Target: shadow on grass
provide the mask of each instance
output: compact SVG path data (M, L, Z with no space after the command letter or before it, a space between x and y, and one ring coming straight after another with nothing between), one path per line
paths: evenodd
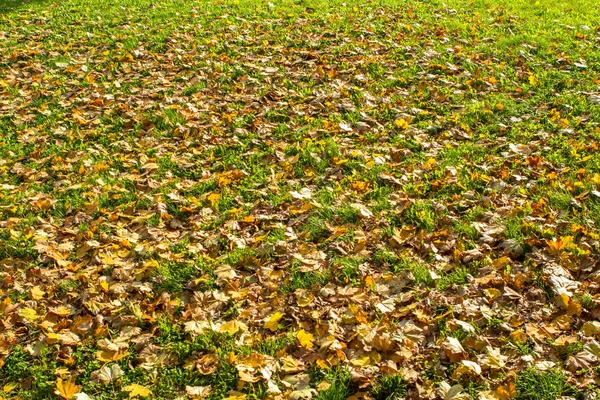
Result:
M30 9L34 9L41 5L45 3L51 4L53 0L0 0L0 15L5 14L21 9L25 10Z

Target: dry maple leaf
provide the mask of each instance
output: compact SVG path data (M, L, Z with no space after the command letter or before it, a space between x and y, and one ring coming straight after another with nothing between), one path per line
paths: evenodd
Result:
M597 358L600 358L600 344L594 340L592 340L584 346L584 350L593 355Z
M596 321L586 321L581 328L579 331L585 335L591 336L596 335L600 333L600 322Z
M149 396L152 394L151 390L143 386L134 383L124 387L123 390L129 393L129 398L140 397L144 398Z
M488 346L486 350L487 354L480 357L482 364L493 369L500 369L504 368L506 361L508 357L501 354L500 349L495 348Z
M109 383L117 379L123 375L123 371L118 364L113 364L111 365L103 365L100 369L95 371L90 375L90 379L94 382L100 383Z
M110 362L117 361L125 357L129 354L127 351L121 350L113 351L115 350L98 350L96 353L96 357L99 361L106 362Z
M574 373L581 370L586 370L590 369L593 365L597 364L598 360L594 355L589 352L584 350L576 354L569 357L566 361L566 366L568 370Z
M300 389L292 391L288 396L288 400L308 400L314 398L312 397L318 395L318 391L313 388L311 388L307 387L307 388Z
M232 320L232 321L227 322L220 326L220 331L222 332L226 332L232 335L240 331L245 331L248 329L247 325L241 322L236 320Z
M481 374L482 370L480 366L476 363L472 361L466 360L462 360L461 363L466 367L473 372L478 375Z
M462 391L463 387L459 384L451 386L445 381L440 383L438 390L438 394L442 399L447 400L466 400L470 398L470 396Z
M298 332L297 332L296 336L299 341L300 345L308 349L312 348L314 346L313 342L314 338L312 334L307 332L303 329Z
M73 377L69 377L65 382L60 378L57 379L55 393L60 396L64 399L68 400L72 399L74 395L80 391L81 386L75 384L75 380Z
M215 354L211 353L201 356L196 362L196 367L202 375L209 375L213 373L218 369L219 365L219 359Z
M515 383L511 381L503 385L498 386L495 391L492 392L496 399L501 400L508 400L514 398L517 394L516 387Z
M32 321L38 318L39 318L39 316L34 308L24 308L20 310L19 315L20 316L27 319L27 320Z
M466 353L459 340L453 337L448 336L442 345L445 352L447 356L451 362L455 362L459 361L465 357Z
M205 398L212 394L212 390L211 386L187 386L186 384L186 393L190 398L194 400L201 399Z

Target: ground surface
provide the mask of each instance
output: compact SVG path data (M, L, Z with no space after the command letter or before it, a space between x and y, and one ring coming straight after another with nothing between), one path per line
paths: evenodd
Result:
M598 245L600 218L600 75L600 11L596 1L379 1L105 1L17 2L0 2L0 331L0 397L28 399L321 398L553 399L562 396L593 399L599 382L600 284Z

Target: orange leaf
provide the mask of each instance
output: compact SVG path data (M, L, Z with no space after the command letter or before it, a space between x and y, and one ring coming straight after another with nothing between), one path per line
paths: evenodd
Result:
M500 400L506 400L514 398L516 395L516 388L514 382L510 382L503 386L500 386L495 390L494 395Z

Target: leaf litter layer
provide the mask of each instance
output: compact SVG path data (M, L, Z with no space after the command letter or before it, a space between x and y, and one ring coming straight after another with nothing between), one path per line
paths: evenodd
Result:
M599 5L583 0L561 5L490 2L259 2L97 1L72 0L58 3L0 4L0 236L0 367L1 397L29 399L55 398L370 399L552 399L562 396L593 398L598 387L600 347L598 247L600 216Z

